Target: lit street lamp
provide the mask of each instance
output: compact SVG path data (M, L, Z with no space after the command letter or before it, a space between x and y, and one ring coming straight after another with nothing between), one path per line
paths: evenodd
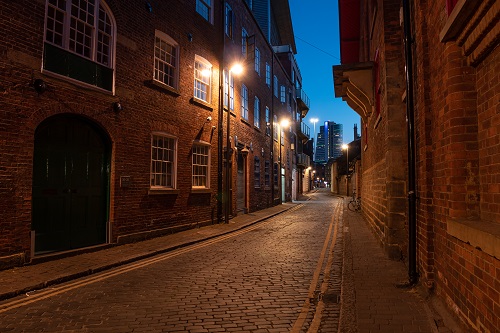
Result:
M228 108L227 113L226 136L226 154L225 152L226 162L225 168L226 172L225 177L225 182L224 205L224 222L229 224L229 213L231 208L230 191L230 184L231 180L230 169L230 164L231 152L230 148L231 144L230 139L230 111ZM230 94L229 88L232 76L233 73L239 75L243 72L243 68L241 64L235 64L229 69L228 76L228 94Z
M346 167L347 165L346 174L346 195L349 195L348 181L349 169L348 151L349 146L347 144L343 144L342 147L343 150L346 150Z
M282 175L282 159L281 146L285 144L282 141L282 136L284 140L284 134L283 130L289 126L290 125L290 121L288 119L284 119L279 122L280 129L279 134L280 139L279 142L279 159L280 171L279 169L280 175L280 179ZM281 193L282 191L281 199L281 203L283 203L284 199L284 194L283 196L284 190L284 185L282 181L281 186Z
M316 139L315 134L316 136L316 132L315 128L316 124L319 120L318 118L312 118L311 117L310 122L313 123L313 157L315 153L316 141ZM314 161L314 156L313 159Z

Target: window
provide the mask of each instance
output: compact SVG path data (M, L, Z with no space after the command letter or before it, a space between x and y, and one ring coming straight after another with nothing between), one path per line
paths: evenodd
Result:
M224 107L229 108L229 110L234 111L234 78L230 73L229 71L225 70L224 73Z
M208 144L198 143L194 143L192 150L192 184L193 188L210 188L209 180L210 152L210 147Z
M258 128L260 128L260 101L258 97L256 96L255 95L254 106L254 126Z
M274 140L278 141L278 126L279 126L277 117L275 114L273 117L273 134Z
M265 182L265 186L268 187L270 186L270 162L271 161L267 160L265 162L265 176L264 178Z
M265 114L266 130L266 134L269 135L270 135L270 111L268 106L266 106L265 110Z
M255 156L254 159L254 186L255 188L259 188L261 187L260 172L261 174L260 167L260 161L259 157Z
M211 22L212 10L211 4L211 0L196 0L196 11L206 20L210 22Z
M275 97L279 98L278 97L278 79L276 75L274 75L274 93Z
M273 182L275 187L278 187L279 171L279 167L278 163L274 163L274 167Z
M246 86L244 85L242 85L242 89L241 96L242 94L241 111L241 117L246 120L248 121L248 116L249 112L248 107L248 90Z
M167 35L159 31L155 31L154 65L154 80L162 83L177 90L178 84L178 44L171 38Z
M258 48L255 48L255 70L258 74L260 77L260 52Z
M115 41L115 23L109 8L100 0L65 0L48 0L47 5L45 38L43 60L43 69L70 78L110 91L113 91L113 76Z
M153 188L169 188L176 189L176 157L177 147L176 149L177 140L173 137L172 137L157 133L152 135L151 148L152 146L151 155L151 181L150 186Z
M245 57L247 56L248 48L248 34L244 28L242 28L242 53Z
M269 88L271 85L271 66L266 61L266 84Z
M211 79L212 65L202 57L197 56L195 57L194 72L194 97L200 100L205 102L210 103Z
M283 103L287 102L286 101L286 90L285 86L281 85L280 90L280 101Z
M226 35L232 39L233 37L234 17L232 9L228 3L226 3L225 8L225 31Z

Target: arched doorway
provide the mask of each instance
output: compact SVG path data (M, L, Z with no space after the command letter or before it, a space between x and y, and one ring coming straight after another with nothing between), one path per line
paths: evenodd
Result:
M42 122L35 131L32 201L32 229L35 233L35 254L80 248L104 243L106 239L106 231L108 211L110 156L110 140L97 126L87 119L73 115L64 114L51 117Z

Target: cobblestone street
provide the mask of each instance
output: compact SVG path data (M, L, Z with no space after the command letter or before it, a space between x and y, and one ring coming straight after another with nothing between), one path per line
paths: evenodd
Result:
M323 318L323 323L332 329L338 320L340 287L339 269L332 271L335 256L330 247L335 246L343 204L343 199L330 197L326 192L293 207L286 212L234 233L121 267L115 270L81 279L69 284L32 292L9 301L0 314L0 332L68 332L72 331L93 332L234 332L305 332L309 329L320 330L322 313L329 314ZM338 242L335 249L341 250Z

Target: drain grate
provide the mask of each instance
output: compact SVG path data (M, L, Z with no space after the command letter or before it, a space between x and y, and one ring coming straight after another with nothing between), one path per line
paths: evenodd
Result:
M325 303L333 304L337 304L340 303L340 295L336 293L330 292L328 292L322 295L322 301Z

